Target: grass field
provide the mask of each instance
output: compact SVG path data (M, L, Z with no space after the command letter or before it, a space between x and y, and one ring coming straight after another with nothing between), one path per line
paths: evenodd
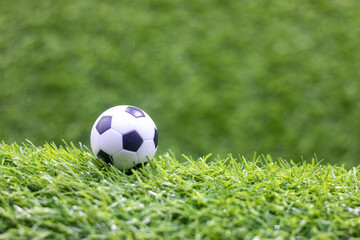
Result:
M225 159L219 159L210 155L197 159L192 159L182 155L181 161L171 154L163 154L153 159L150 164L128 176L113 168L108 168L91 155L86 147L68 144L58 147L51 143L38 148L30 143L8 145L3 142L0 146L0 239L153 239L157 238L170 239L320 239L360 239L360 220L359 167L347 170L342 167L333 165L322 165L320 161L314 159L297 164L281 160L273 161L270 156L256 157L250 160L229 156Z
M19 142L29 139L38 146L50 141L61 145L62 139L88 145L90 129L97 116L109 107L121 104L135 105L145 110L154 120L164 141L159 146L159 152L172 151L198 157L213 151L225 158L228 153L241 154L249 158L256 152L298 161L304 156L307 160L315 154L329 163L344 163L348 169L359 164L360 148L360 43L360 5L358 0L329 0L306 1L301 0L268 2L261 0L230 1L226 0L193 1L175 0L136 1L132 0L114 1L89 0L85 1L62 0L55 3L44 0L0 0L0 141Z

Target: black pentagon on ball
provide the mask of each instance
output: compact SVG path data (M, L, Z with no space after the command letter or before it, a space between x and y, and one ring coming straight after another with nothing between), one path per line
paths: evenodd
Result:
M158 131L155 127L155 133L153 141L154 141L155 147L156 149L158 145Z
M106 131L111 128L111 123L112 117L110 116L103 116L99 121L96 126L96 128L99 133L100 134L104 133Z
M135 131L132 131L128 133L123 135L123 149L135 152L139 149L143 142L143 140L139 134Z
M127 107L125 111L130 114L137 118L144 117L145 117L145 116L144 112L140 109L132 106L128 106L130 107Z
M105 152L101 150L100 150L98 154L97 155L97 156L109 165L113 164L113 160L111 156Z

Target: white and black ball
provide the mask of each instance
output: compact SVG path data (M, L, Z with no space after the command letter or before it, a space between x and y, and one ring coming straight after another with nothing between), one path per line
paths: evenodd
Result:
M120 105L111 108L102 113L97 119L92 127L90 140L93 153L107 163L112 165L121 170L128 170L132 168L135 168L147 163L149 159L152 159L158 147L158 132L155 124L149 115L142 110L136 107L127 105Z

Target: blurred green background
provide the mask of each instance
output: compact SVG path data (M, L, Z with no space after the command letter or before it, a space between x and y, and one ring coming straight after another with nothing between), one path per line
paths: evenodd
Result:
M330 163L345 163L348 168L359 164L360 148L360 5L357 0L281 1L211 1L156 0L152 1L125 0L121 1L89 1L3 0L0 4L0 139L8 142L30 140L39 145L48 142L61 143L61 140L80 142L88 146L90 130L97 116L106 109L115 105L128 104L142 108L153 118L159 129L160 153L172 149L178 156L182 153L196 157L212 153L224 156L228 153L251 156L256 152L293 160L308 159L316 155Z

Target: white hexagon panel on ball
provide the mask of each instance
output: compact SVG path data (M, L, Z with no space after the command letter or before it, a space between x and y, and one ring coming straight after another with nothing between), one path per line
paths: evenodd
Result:
M134 152L129 151L125 150L122 150L122 151L118 153L113 157L114 165L117 168L121 170L128 170L135 167L138 163L138 158L136 153Z
M92 128L90 139L93 153L108 164L112 165L121 170L127 170L138 167L143 163L147 163L149 159L152 159L156 152L158 147L158 131L156 126L151 117L142 110L136 107L127 105L120 105L111 108L102 113L96 120Z

